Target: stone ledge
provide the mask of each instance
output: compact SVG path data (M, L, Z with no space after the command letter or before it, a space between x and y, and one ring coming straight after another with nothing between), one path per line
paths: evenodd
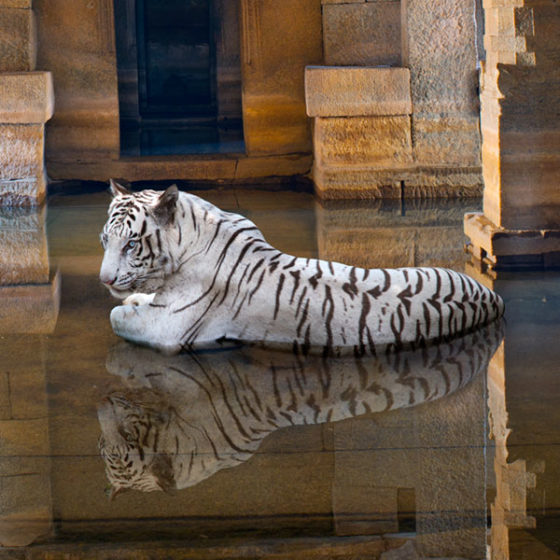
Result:
M526 229L510 230L497 226L482 213L466 213L464 219L464 232L471 241L470 253L478 260L484 260L493 268L560 268L560 229L524 230Z
M8 73L0 74L0 123L7 124L33 124L44 123L52 117L54 109L54 93L51 72L22 72L20 73Z
M305 72L305 90L307 114L311 117L381 116L408 115L412 113L412 106L410 86L410 71L406 68L349 67L339 66L307 66Z
M104 159L97 157L89 159L51 158L47 157L47 168L50 179L69 180L75 179L105 181L112 177L125 177L130 181L153 180L184 180L196 182L221 181L237 184L254 183L285 178L299 177L308 173L311 167L312 157L309 153L296 153L286 155L254 156L218 154L159 157L122 158L117 160L109 158Z
M295 559L318 560L327 560L347 558L379 558L382 554L405 545L407 540L402 535L343 537L233 538L228 543L223 539L210 538L200 539L200 542L191 541L177 542L149 541L124 543L107 541L101 546L97 543L84 542L78 546L75 542L37 543L33 546L33 553L29 552L28 557L41 558L70 558L78 556L84 560L112 560L116 558L130 558L160 560L172 558L176 560L206 560L210 558L245 558L249 560L291 560ZM20 551L14 551L8 558L22 558ZM118 526L115 522L108 527L114 531ZM92 528L82 522L79 529Z
M435 198L463 198L480 197L482 193L482 181L479 167L430 167L414 166L399 168L377 168L370 166L355 167L343 166L319 165L315 162L313 169L313 178L318 196L323 199L362 199L383 198L412 199Z

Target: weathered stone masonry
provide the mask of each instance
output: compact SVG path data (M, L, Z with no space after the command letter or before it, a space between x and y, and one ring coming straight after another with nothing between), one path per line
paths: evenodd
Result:
M465 219L465 232L471 238L473 254L496 268L503 266L558 266L560 251L560 6L554 0L484 0L486 24L485 44L487 56L482 75L481 122L483 139L482 152L484 175L484 214L468 214Z
M45 195L46 187L46 179L43 161L45 123L52 117L54 99L50 72L35 72L36 58L35 22L30 0L0 0L0 200L1 204L20 205L35 205L41 203Z

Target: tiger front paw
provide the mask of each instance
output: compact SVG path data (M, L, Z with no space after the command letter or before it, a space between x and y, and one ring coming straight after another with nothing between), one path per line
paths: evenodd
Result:
M134 293L129 296L123 301L123 305L131 305L136 306L148 304L152 303L155 297L155 293L150 294L138 293Z
M147 305L132 305L120 305L113 308L110 315L110 322L115 334L131 342L138 344L155 348L169 354L178 353L182 348L179 337L176 332L178 328L173 328L174 324L169 322L169 317L161 315L161 310Z

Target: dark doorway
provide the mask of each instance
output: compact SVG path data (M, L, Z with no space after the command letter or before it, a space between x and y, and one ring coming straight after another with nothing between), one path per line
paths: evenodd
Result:
M241 111L241 86L237 2L230 0L115 0L115 8L121 125L121 154L126 155L171 155L195 153L244 152Z

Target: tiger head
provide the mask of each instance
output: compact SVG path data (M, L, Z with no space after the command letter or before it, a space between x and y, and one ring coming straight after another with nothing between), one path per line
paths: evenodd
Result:
M104 251L104 255L100 273L100 280L109 290L113 296L122 299L133 293L152 293L162 286L165 278L171 273L172 261L169 255L168 232L174 221L176 207L179 194L176 185L170 187L162 193L150 189L134 194L111 179L111 191L114 196L109 208L109 217L100 236Z
M158 452L158 440L161 429L167 422L169 413L162 412L161 407L155 407L149 404L141 404L131 401L119 393L112 393L98 406L98 417L102 432L99 442L100 453L105 463L106 474L110 485L110 498L126 490L134 489L146 492L157 491L168 491L175 488L173 468L171 459L168 454Z

